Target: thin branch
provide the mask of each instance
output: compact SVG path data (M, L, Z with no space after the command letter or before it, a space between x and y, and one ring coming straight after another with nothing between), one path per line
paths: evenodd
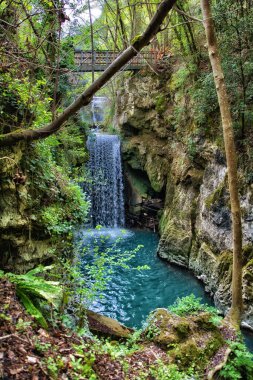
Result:
M176 6L173 8L175 9L178 14L179 12L179 14L184 16L190 20L198 22L203 23L203 20L199 19L188 14L181 10Z

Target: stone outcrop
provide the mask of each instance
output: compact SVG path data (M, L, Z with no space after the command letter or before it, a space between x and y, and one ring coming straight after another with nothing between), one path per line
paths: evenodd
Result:
M157 254L173 263L189 268L204 282L207 291L213 295L216 305L225 313L229 307L231 296L231 272L232 254L231 219L225 160L220 136L217 130L217 118L210 119L210 124L206 130L213 128L212 135L199 131L194 119L193 102L186 91L179 91L175 86L175 76L169 68L167 78L164 74L156 75L151 72L144 72L129 78L125 79L123 89L118 94L116 121L123 139L123 157L126 169L127 187L131 189L128 201L130 205L143 199L161 198L164 203L164 207L160 220L160 231L161 237ZM253 328L253 251L253 185L246 180L242 166L239 170L240 184L240 192L243 218L244 254L243 294L245 306L244 322ZM183 114L178 122L177 116L179 108Z

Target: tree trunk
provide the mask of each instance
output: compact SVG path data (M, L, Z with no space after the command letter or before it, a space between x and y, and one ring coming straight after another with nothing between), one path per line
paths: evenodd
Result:
M92 83L93 83L95 79L94 66L95 68L94 51L94 41L93 24L91 10L90 0L88 0L89 20L90 18L90 30L91 44L92 62Z
M224 76L219 55L215 31L210 4L210 0L201 0L201 5L203 16L203 20L207 41L209 54L218 98L222 123L228 174L229 189L231 205L233 240L233 263L232 286L232 303L229 315L232 323L238 327L240 323L240 320L243 307L242 296L242 237L241 214L238 188L237 167L237 161L232 120L229 101L224 79Z
M97 79L69 106L52 122L47 126L34 130L25 130L8 133L9 134L0 135L0 147L12 145L21 141L30 141L44 138L58 131L63 124L72 116L84 106L90 103L94 94L108 82L113 76L116 73L126 65L132 58L136 56L143 47L149 44L154 37L160 30L160 26L165 19L168 13L176 2L176 0L163 0L157 10L146 30L134 43L120 54L115 60L101 75L98 79Z

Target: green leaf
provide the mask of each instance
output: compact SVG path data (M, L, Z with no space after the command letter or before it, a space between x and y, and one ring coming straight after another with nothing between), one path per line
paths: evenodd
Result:
M62 294L62 289L58 282L46 281L43 279L32 277L34 278L29 278L29 276L25 277L16 282L18 289L20 289L25 292L37 296L46 300L56 308L58 308L59 305L61 301L63 293Z
M44 267L43 265L39 265L39 266L31 270L26 273L26 276L32 276L36 274L43 273L47 271L52 270L54 267L54 265L52 265Z
M43 328L48 328L48 325L45 319L40 310L36 308L31 299L23 292L19 289L17 289L17 294L29 314L32 315Z
M51 304L57 309L61 302L63 296L63 292L62 288L58 282L52 281L47 281L41 277L37 277L34 275L53 268L50 266L46 267L40 266L36 268L23 275L18 275L11 273L7 273L7 277L8 277L10 281L16 284L17 290L20 290L28 296L33 295L44 299Z

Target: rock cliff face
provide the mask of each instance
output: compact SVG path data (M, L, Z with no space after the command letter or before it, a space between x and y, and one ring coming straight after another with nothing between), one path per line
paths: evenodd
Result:
M12 148L6 149L1 156L0 175L1 179L0 188L0 261L0 267L8 271L24 272L32 268L36 264L46 262L52 255L51 245L49 236L45 236L45 227L39 225L36 217L35 210L31 205L31 197L34 178L27 177L25 171L22 171L22 159L28 154L27 149L25 145ZM21 179L16 179L19 174ZM40 201L37 197L35 201Z
M161 237L157 254L171 262L190 269L204 282L206 289L213 295L216 305L226 312L230 304L231 296L231 273L232 253L231 220L225 160L216 116L210 117L209 124L203 133L195 122L193 101L186 90L179 89L175 83L177 73L168 68L165 74L156 75L150 72L144 72L125 79L123 89L118 94L116 120L122 136L123 144L123 158L125 163L128 192L128 204L132 207L143 199L160 197L165 203L160 220L160 231ZM246 181L244 171L240 170L241 200L243 219L244 253L243 292L245 307L244 322L253 327L253 185Z

